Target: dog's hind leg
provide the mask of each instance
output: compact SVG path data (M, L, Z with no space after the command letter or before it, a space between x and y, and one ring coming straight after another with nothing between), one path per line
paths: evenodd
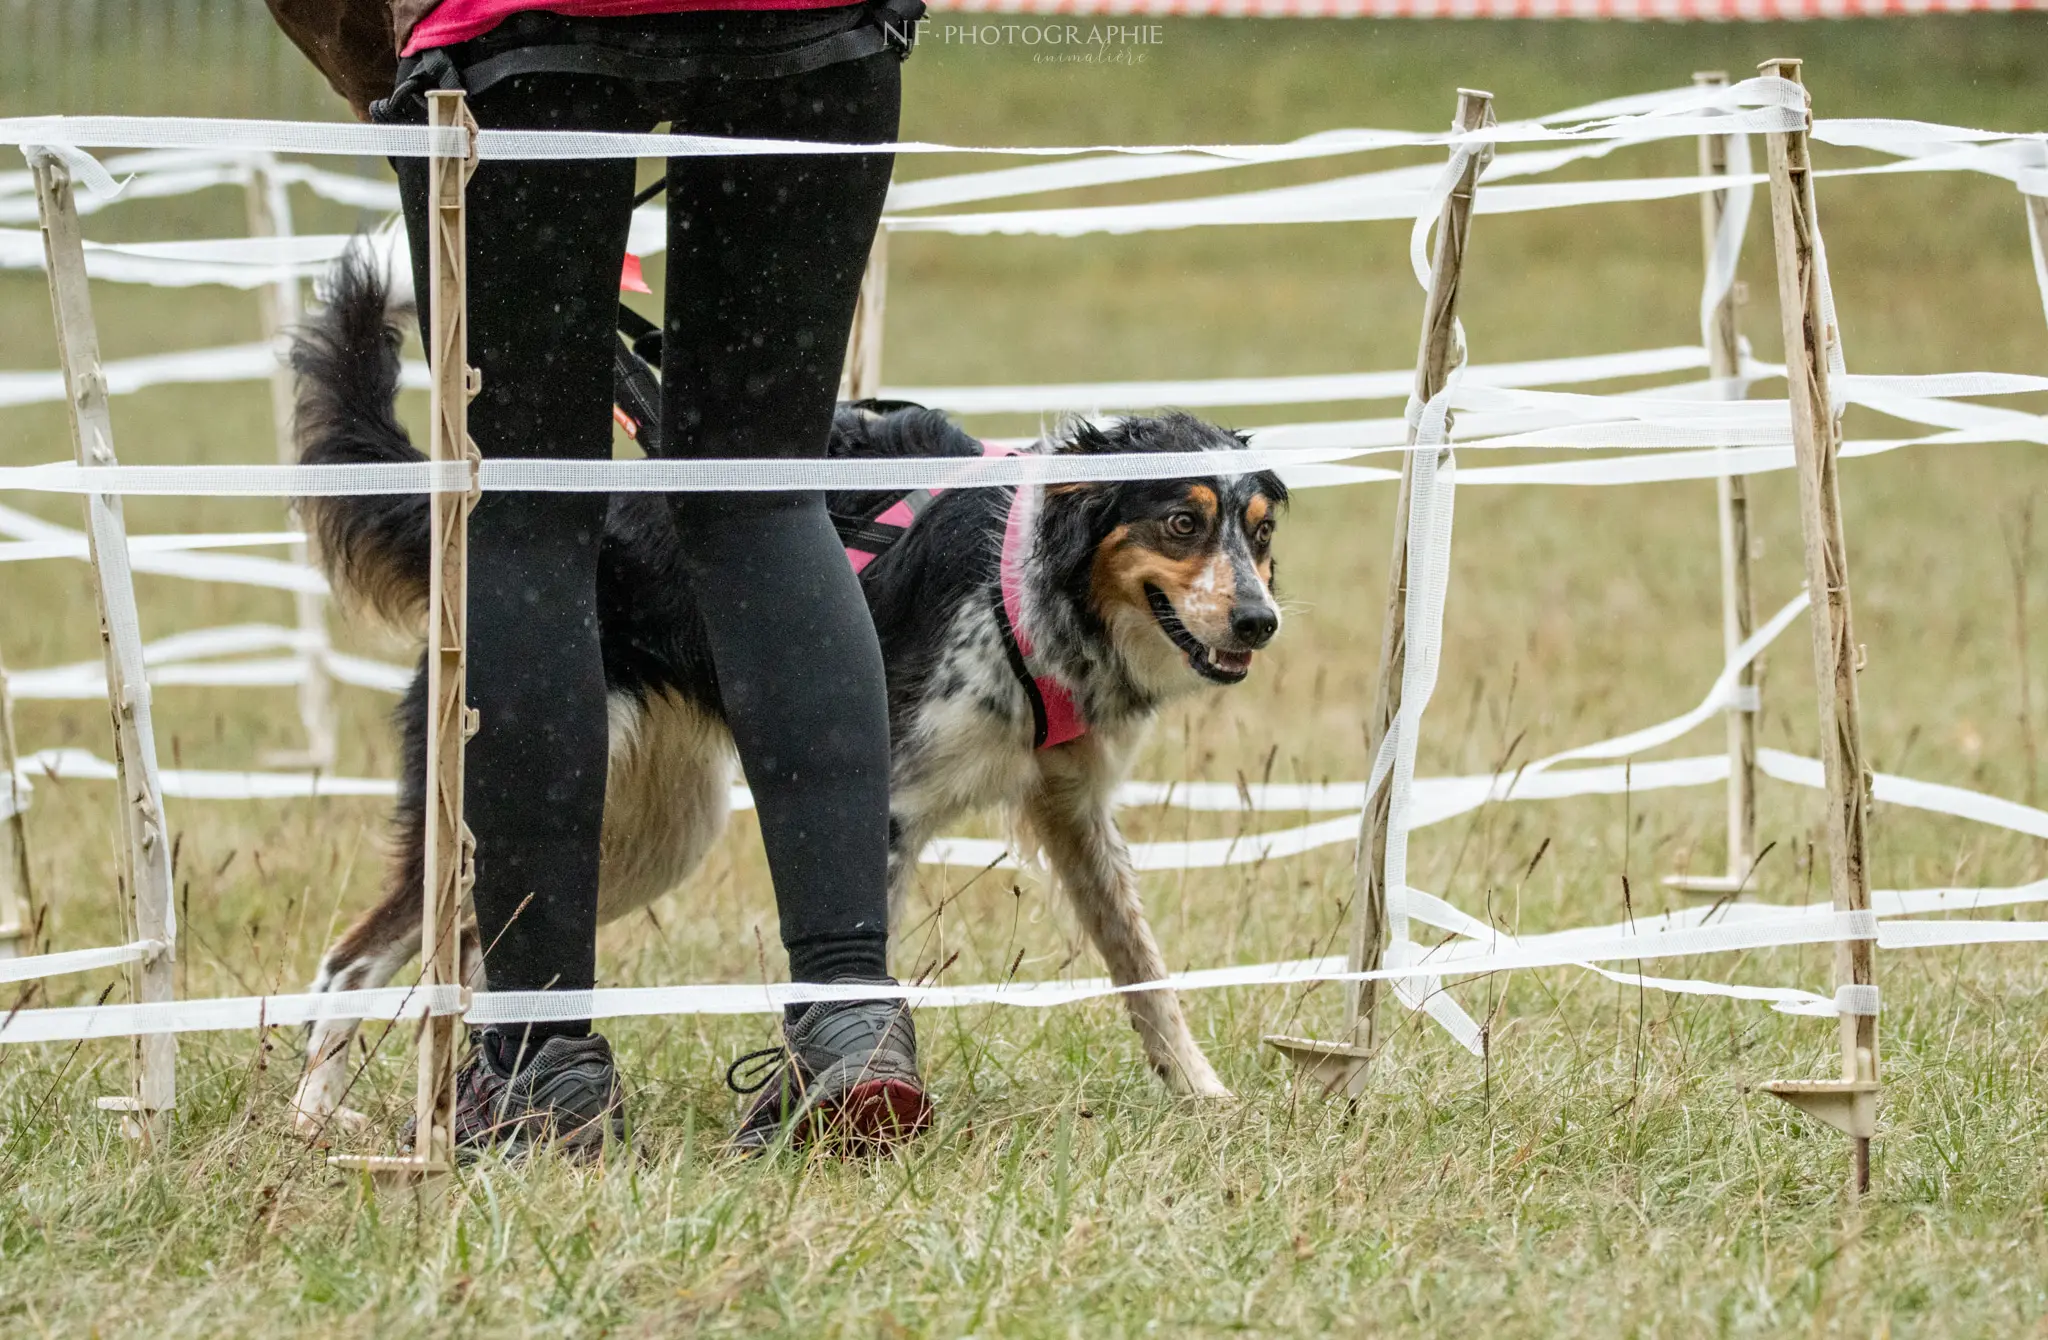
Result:
M382 900L350 926L325 953L310 991L315 994L382 987L419 951L423 910L425 735L424 666L397 712L402 752L400 796L393 812L393 845L387 865ZM342 1105L354 1080L347 1055L360 1023L359 1019L322 1019L309 1026L305 1068L293 1099L293 1126L306 1140L322 1141L333 1124L352 1131L367 1125L367 1117Z
M419 953L422 899L417 879L392 878L381 902L353 924L324 956L310 992L318 994L386 986L401 967ZM305 1069L293 1099L294 1128L308 1140L320 1141L334 1123L349 1131L364 1128L369 1118L342 1104L354 1079L347 1055L360 1023L359 1019L320 1019L309 1027ZM473 931L466 928L465 947L474 939ZM404 862L394 862L395 875Z
M377 906L354 923L325 955L310 992L316 994L383 987L418 953L423 899L414 879L395 885ZM369 1117L343 1104L355 1079L348 1062L348 1050L358 1031L358 1019L323 1019L309 1026L305 1068L293 1099L294 1130L309 1141L322 1142L332 1126L355 1132L369 1125ZM466 918L460 930L460 979L473 990L484 990L481 947L475 923Z
M1109 795L1114 780L1097 751L1086 742L1042 759L1040 784L1026 803L1026 812L1056 877L1118 986L1163 979L1169 972L1144 914L1134 869L1110 808ZM1191 1034L1175 992L1162 990L1126 994L1124 998L1151 1066L1174 1091L1208 1099L1231 1097Z
M890 922L892 936L901 932L908 899L915 887L921 853L938 830L927 814L918 810L892 807L889 836L888 881Z

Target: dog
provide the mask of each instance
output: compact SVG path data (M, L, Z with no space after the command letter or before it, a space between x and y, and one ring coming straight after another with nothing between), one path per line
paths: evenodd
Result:
M967 812L1000 807L1035 843L1118 985L1167 977L1113 809L1113 794L1162 705L1209 686L1240 683L1280 628L1272 539L1289 495L1276 474L1229 469L1243 438L1183 413L1096 425L1074 420L1036 449L1061 454L1211 451L1218 459L1214 477L827 496L875 621L887 671L891 747L890 906L898 914L923 848ZM599 593L610 721L598 917L621 918L684 884L724 828L735 760L690 584L655 574L679 572L670 508L657 494L613 496L601 545ZM328 307L295 337L298 451L307 465L422 460L393 414L401 338L382 278L356 257L333 276ZM426 621L429 535L426 497L324 496L301 504L332 586L346 603L417 634ZM422 903L426 704L424 663L396 713L404 749L385 896L325 951L312 992L381 987L419 950ZM836 409L828 454L840 458L983 456L985 448L936 410L870 404ZM1176 1093L1228 1098L1170 990L1124 996L1149 1064ZM364 1121L343 1106L356 1021L322 1021L312 1028L294 1119L307 1135ZM464 973L480 980L473 926L464 935Z

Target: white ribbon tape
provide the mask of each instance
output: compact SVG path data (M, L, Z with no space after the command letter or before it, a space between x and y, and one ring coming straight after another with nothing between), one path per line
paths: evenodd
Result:
M1413 369L1374 372L1255 378L1001 386L883 387L882 398L907 400L963 414L1086 411L1171 405L1192 408L1310 403L1405 398L1413 388ZM1694 370L1706 366L1705 350L1691 345L1650 350L1470 366L1466 386L1525 387L1600 381Z
M222 548L257 547L303 543L305 536L298 532L229 532L219 533L162 534L130 537L131 554L181 552ZM89 546L82 538L0 542L0 563L59 558L84 558L89 556Z
M1246 165L1245 160L1194 154L1112 155L893 183L885 208L889 213L992 199L1225 170ZM299 163L280 163L258 150L186 149L128 154L107 162L109 172L131 173L121 199L160 198L223 185L244 185L258 160L275 180L303 185L324 198L360 208L394 212L400 207L395 182L350 176ZM1630 141L1615 138L1556 149L1500 154L1485 176L1488 181L1547 172L1571 162L1604 156ZM1594 117L1665 111L1699 105L1693 88L1682 87L1549 114L1524 124L1584 121ZM1360 143L1392 143L1406 139L1404 132L1349 129L1316 133L1277 148L1269 161L1305 160L1355 153ZM26 173L0 174L0 222L33 222L36 213ZM1417 169L1402 168L1375 175L1393 180L1416 176ZM80 212L91 212L105 203L88 197Z
M752 460L484 461L480 473L485 491L620 492L721 492L941 488L1184 477L1275 470L1293 487L1312 488L1390 481L1394 470L1341 463L1376 447L1254 448L1229 454L1171 453L995 458L985 470L964 458L839 459L804 462ZM0 467L0 490L121 495L293 497L468 492L470 475L464 463L319 466L251 465L83 467L57 461L48 465ZM1470 486L1613 486L1769 473L1794 467L1790 445L1654 453L1604 459L1465 469L1460 482ZM138 553L136 571L296 590L325 591L324 579L311 568L249 556ZM2025 415L2026 429L1961 430L1913 438L1849 442L1840 455L1848 460L1912 447L2038 441L2048 434L2048 417ZM1584 435L1556 434L1547 446L1592 449L1626 444L1620 431ZM1466 450L1508 449L1535 444L1519 440L1459 444ZM1679 436L1674 429L1640 434L1651 441ZM1709 434L1705 440L1725 440L1734 434Z
M290 1027L338 1017L401 1020L462 1013L468 992L456 987L389 987L366 991L263 997L220 998L127 1004L21 1010L0 1019L0 1044L83 1040L152 1034Z
M310 772L296 773L170 769L160 773L161 793L170 798L206 800L282 799L344 796L395 797L399 791L395 780L336 776ZM46 749L19 761L17 775L25 780L43 776L56 781L89 780L115 780L115 765L79 748Z
M471 1024L508 1024L572 1018L612 1018L642 1015L765 1013L813 1000L897 998L924 1009L994 1004L1038 1009L1158 989L1191 990L1375 979L1420 986L1446 974L1468 975L1539 966L1571 966L1587 959L1642 959L1876 936L1875 920L1867 913L1841 913L1826 921L1758 922L1609 937L1558 950L1526 944L1505 950L1430 951L1407 945L1402 962L1371 973L1346 973L1339 958L1202 970L1120 987L1102 979L941 987L797 984L735 985L722 984L539 992L468 993L456 987L412 988L25 1010L0 1021L0 1043L59 1041L150 1033L224 1030L297 1025L323 1019L409 1019L431 1014L463 1014ZM1432 986L1422 1002L1440 1001L1457 1010L1451 998Z
M100 202L111 200L120 193L121 188L102 165L89 154L75 146L64 143L48 144L17 140L16 143L32 168L47 160L55 160L64 164L74 182L88 197Z
M2038 289L2042 300L2044 313L2048 313L2048 239L2044 239L2041 213L2031 202L2026 210L2030 248ZM2035 174L2040 178L2028 193L2035 197L2048 196L2048 170Z
M131 551L129 566L139 572L198 580L219 581L297 591L326 592L325 578L312 568L293 563L247 555L219 555L181 552L158 544L158 536L149 539ZM64 546L65 552L80 556L87 552L85 533L0 505L0 535L22 542Z
M1344 448L1249 450L988 457L927 457L840 459L638 460L591 461L494 459L482 461L474 480L468 462L345 465L79 466L65 461L31 467L0 467L0 487L52 492L176 496L324 496L469 491L475 481L486 491L588 492L705 492L984 487L1234 475L1321 461L1338 461L1356 453Z
M432 1014L462 1014L473 1024L684 1014L770 1014L791 1003L848 998L902 998L921 1009L987 1005L1044 1008L1162 988L1180 991L1357 980L1368 977L1401 981L1448 973L1462 975L1541 966L1589 966L1584 959L1627 960L1876 937L1884 947L2048 940L2048 923L1940 922L1876 925L1870 914L1815 910L1818 915L1633 935L1617 934L1553 950L1523 942L1512 950L1433 955L1370 974L1347 973L1338 957L1198 970L1121 988L1103 979L926 987L796 984L741 985L707 984L565 992L479 993L468 999L460 988L389 987L366 991L19 1011L0 1025L0 1043L62 1041L157 1032L209 1031L297 1025L325 1018L410 1019ZM1875 1008L1875 988L1849 988L1836 999L1797 989L1642 976L1592 967L1613 981L1665 991L1764 1002L1783 1012L1823 1016ZM1938 932L1947 934L1908 936L1900 932Z
M1880 991L1876 985L1843 984L1837 987L1834 996L1834 1004L1842 1015L1877 1017L1880 1012Z
M164 949L161 941L143 940L124 945L29 956L0 960L0 984L35 980L117 966L151 957Z
M1286 162L1303 156L1296 144L1218 144L1046 146L960 146L917 141L864 144L576 131L482 130L472 139L460 129L339 123L111 116L0 117L0 144L48 146L55 149L110 148L217 149L313 155L425 157L462 157L474 149L480 158L541 160L717 156L965 153L1037 157L1198 155L1245 162ZM1598 140L1646 141L1718 133L1784 131L1805 128L1804 93L1798 86L1776 78L1753 78L1722 88L1670 95L1655 111L1610 116L1558 128L1518 122L1473 132L1340 131L1328 137L1331 150L1511 143L1565 143Z
M313 661L340 682L401 694L414 677L408 668L332 651L321 634L269 625L237 625L177 634L145 645L143 655L148 682L155 686L276 686L303 683ZM57 667L16 672L11 682L16 697L24 699L88 699L105 696L104 661L85 661ZM297 655L261 659L221 660L260 651L291 651Z
M1881 948L1892 949L1929 948L1965 945L2048 942L2048 921L1945 920L1932 922L1888 922L1882 926L1878 941Z

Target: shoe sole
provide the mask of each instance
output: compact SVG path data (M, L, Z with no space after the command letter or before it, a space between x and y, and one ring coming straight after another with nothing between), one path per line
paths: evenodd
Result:
M859 1147L881 1149L904 1143L925 1131L932 1123L933 1105L920 1087L903 1079L870 1079L853 1084L830 1106L819 1105L808 1118L801 1143L813 1140L836 1141Z

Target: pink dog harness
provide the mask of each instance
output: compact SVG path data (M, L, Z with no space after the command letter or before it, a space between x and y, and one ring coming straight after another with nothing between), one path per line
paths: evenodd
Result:
M1033 674L1029 661L1035 647L1022 616L1025 557L1036 514L1035 494L1029 487L1016 488L1006 517L994 614L1011 668L1031 703L1034 722L1034 748L1046 750L1085 735L1087 726L1068 687L1051 674ZM862 524L841 526L842 543L854 572L859 573L902 538L943 488L913 489ZM984 442L982 455L990 457L1019 454Z
M1067 686L1052 675L1033 675L1028 667L1034 644L1022 617L1025 551L1036 518L1035 494L1029 487L1019 486L1014 494L1005 524L995 616L1014 673L1025 688L1034 713L1034 748L1045 749L1066 743L1086 733L1087 727Z

